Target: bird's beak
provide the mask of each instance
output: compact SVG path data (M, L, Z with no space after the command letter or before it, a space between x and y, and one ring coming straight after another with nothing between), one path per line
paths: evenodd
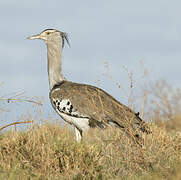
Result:
M27 37L27 39L31 40L36 39L41 39L41 38L40 34L36 34L38 35L35 35Z

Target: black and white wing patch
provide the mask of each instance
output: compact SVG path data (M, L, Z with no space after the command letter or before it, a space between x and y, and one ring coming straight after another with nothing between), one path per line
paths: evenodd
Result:
M74 117L83 117L81 118L86 117L82 115L77 111L79 110L75 109L69 99L61 99L63 100L57 99L53 99L53 105L56 110L56 111L64 113L68 115L70 115Z
M90 126L89 125L89 118L85 116L80 114L73 106L69 99L62 99L64 100L57 99L53 99L52 102L53 106L59 115L67 122L74 125L76 127L80 130L82 131L86 131L88 130Z

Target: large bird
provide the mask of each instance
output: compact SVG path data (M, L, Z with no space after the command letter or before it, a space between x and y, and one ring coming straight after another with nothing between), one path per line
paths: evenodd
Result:
M66 33L53 29L47 29L39 34L29 37L30 40L35 39L40 39L44 41L47 46L48 64L48 75L49 81L50 91L49 95L51 103L56 112L67 122L75 127L76 140L79 141L81 140L83 132L86 132L90 128L98 127L103 129L109 126L113 126L118 127L124 130L128 135L132 134L134 137L139 138L139 132L144 132L149 133L145 122L139 117L139 113L136 113L132 110L115 99L110 95L101 89L94 86L84 84L80 84L69 81L65 79L62 73L62 50L64 46L65 40L69 43Z

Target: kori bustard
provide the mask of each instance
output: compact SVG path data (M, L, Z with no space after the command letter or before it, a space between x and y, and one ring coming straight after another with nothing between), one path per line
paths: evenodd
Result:
M86 131L90 128L98 127L103 129L109 126L114 126L123 129L126 133L130 134L130 132L138 139L140 131L148 133L147 127L145 122L139 117L139 113L136 113L126 106L122 104L115 99L110 95L101 89L90 85L74 83L66 80L62 73L62 50L64 46L65 40L69 43L66 33L53 29L47 29L39 34L29 37L30 40L35 39L39 39L44 40L47 46L48 66L48 74L50 90L49 96L52 105L55 110L65 121L74 126L77 141L80 141L82 137L82 133Z

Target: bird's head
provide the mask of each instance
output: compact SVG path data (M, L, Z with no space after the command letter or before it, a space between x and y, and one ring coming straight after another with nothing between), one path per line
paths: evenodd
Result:
M43 31L39 34L28 37L27 39L31 40L35 39L39 39L44 40L46 44L52 44L50 43L60 42L62 45L63 48L64 44L65 40L66 40L68 45L70 46L69 43L67 36L68 35L64 32L59 31L54 29L47 29Z

